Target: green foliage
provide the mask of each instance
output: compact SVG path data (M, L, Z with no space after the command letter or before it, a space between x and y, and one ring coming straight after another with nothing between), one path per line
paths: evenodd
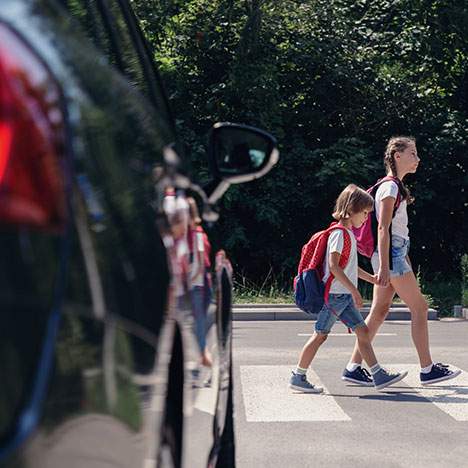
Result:
M437 309L440 316L453 316L453 306L460 303L460 293L461 283L458 278L448 278L439 274L434 276L432 280L423 283L423 291L428 295L432 298L432 302L431 306Z
M335 197L349 181L368 187L383 173L382 157L387 138L393 134L414 134L422 161L417 175L407 179L417 201L409 208L413 263L420 266L428 281L440 275L451 275L458 269L466 234L465 222L467 174L465 165L468 140L468 46L468 11L464 1L410 0L372 2L361 0L247 0L243 1L197 0L132 0L166 82L181 134L189 149L190 158L204 181L208 176L204 146L207 131L214 121L234 121L266 128L278 138L281 155L280 163L267 177L240 187L232 187L223 199L221 220L213 233L229 251L238 270L248 278L263 278L271 268L284 289L288 287L295 270L301 247L312 233L328 224Z
M289 304L293 302L292 290L284 290L271 275L271 269L269 273L261 283L262 284L251 281L244 276L236 274L234 281L234 302L238 304L257 303L267 303L271 304L276 303L284 303Z
M442 313L439 306L440 306L441 296L445 298L451 295L443 294L438 294L438 300L435 300L432 296L428 291L431 287L426 284L423 280L420 266L418 268L416 275L417 282L426 301L429 307L437 306L439 308L439 312Z

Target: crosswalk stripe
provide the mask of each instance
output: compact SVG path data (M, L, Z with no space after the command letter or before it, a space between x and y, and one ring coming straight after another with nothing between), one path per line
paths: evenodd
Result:
M312 369L308 369L308 378L316 385L324 388L324 393L320 395L298 393L288 387L292 366L249 365L240 366L241 384L246 417L248 422L326 421L351 421L351 419L331 395L318 376ZM436 407L457 421L468 421L468 372L463 372L455 379L428 386L422 386L419 379L420 366L413 364L392 364L391 368L400 371L408 371L408 375L401 383L394 387L389 387L388 390L397 390L398 386L405 385L414 389L418 395L433 403Z
M408 375L402 382L412 387L417 390L418 394L430 401L441 410L457 421L468 421L468 373L463 371L459 376L452 380L438 383L428 386L422 386L419 377L420 368L418 365L400 364L392 364L392 369L399 371L408 370Z
M275 422L298 421L351 421L351 418L347 415L330 394L317 375L313 370L308 370L308 378L316 385L324 388L324 393L319 395L298 393L287 387L290 379L292 366L250 365L240 366L241 382L246 418L250 422Z

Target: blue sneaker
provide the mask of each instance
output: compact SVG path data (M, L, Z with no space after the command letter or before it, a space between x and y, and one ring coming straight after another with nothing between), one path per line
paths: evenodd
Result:
M400 381L407 376L408 372L406 371L398 373L389 372L382 368L377 372L377 373L373 375L373 379L375 387L378 391L382 389Z
M420 373L420 380L422 385L427 385L444 381L452 379L461 374L461 370L450 370L449 366L441 363L435 363L429 373Z
M290 379L289 388L305 393L323 393L323 388L315 386L308 382L306 375L297 374L293 371Z
M345 368L341 377L343 381L346 381L361 385L362 386L373 386L373 381L371 376L369 372L365 369L360 366L353 371L350 371Z

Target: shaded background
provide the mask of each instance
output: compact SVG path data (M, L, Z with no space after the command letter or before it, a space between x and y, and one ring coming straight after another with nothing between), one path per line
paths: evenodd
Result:
M258 126L272 132L278 139L282 158L276 168L261 180L230 189L222 201L221 212L229 212L214 228L214 236L223 239L236 267L238 288L242 284L286 291L290 289L302 246L312 233L329 224L335 198L345 185L351 182L367 187L384 174L382 159L386 142L393 134L410 134L416 136L421 163L417 173L406 180L417 200L409 208L412 259L425 293L433 296L434 304L447 308L460 301L460 258L466 251L467 174L466 169L468 129L467 111L468 81L468 7L465 1L416 1L312 0L308 1L226 0L132 0L152 48L178 119L176 123L200 181L208 181L205 148L207 131L215 121L234 121Z

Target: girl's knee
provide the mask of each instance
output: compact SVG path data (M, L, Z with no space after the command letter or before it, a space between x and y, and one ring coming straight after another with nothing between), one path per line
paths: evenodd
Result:
M386 303L384 304L380 304L377 306L373 306L370 312L369 319L380 324L384 322L388 314L391 304L392 303Z
M363 342L370 342L370 336L369 329L366 324L365 326L358 327L355 329L355 333L358 340L358 341Z
M422 296L421 301L421 302L420 306L422 311L426 313L428 312L428 304L424 296Z
M428 306L425 300L416 306L410 309L413 318L414 317L423 318L427 319L428 315Z
M419 297L415 297L413 301L408 301L408 305L413 316L427 317L428 313L428 304L424 296L423 296L420 292Z
M328 338L328 334L323 333L319 333L315 332L314 339L315 340L320 343L324 343L327 339Z

